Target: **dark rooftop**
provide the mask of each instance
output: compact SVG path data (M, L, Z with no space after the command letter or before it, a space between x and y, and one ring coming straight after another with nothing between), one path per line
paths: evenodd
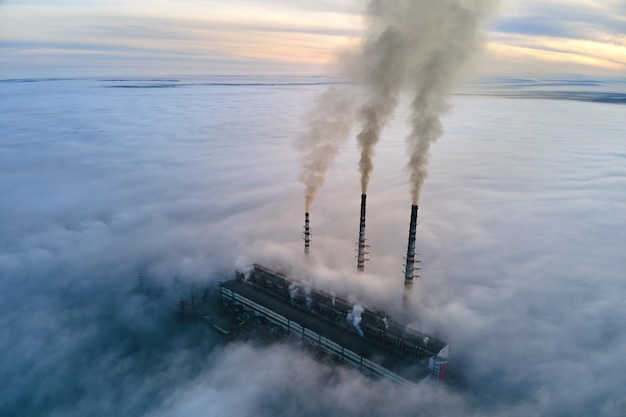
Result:
M219 284L223 287L239 294L313 331L366 358L371 360L408 379L416 381L423 379L429 372L427 365L428 358L437 354L446 344L434 338L431 338L368 310L363 310L361 325L363 336L347 320L346 315L354 307L346 301L322 292L311 290L306 293L297 290L298 283L291 282L287 277L256 264L254 269L246 281L239 273L238 278Z

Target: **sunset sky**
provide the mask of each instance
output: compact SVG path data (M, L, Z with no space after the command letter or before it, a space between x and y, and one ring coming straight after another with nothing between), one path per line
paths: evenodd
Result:
M278 74L312 75L332 73L331 59L336 52L357 42L361 33L364 2L355 0L322 0L313 2L300 0L231 0L135 0L131 2L119 0L3 0L0 4L0 78L64 76L237 74ZM491 21L485 23L486 47L476 66L480 74L525 75L552 73L570 73L619 77L626 74L626 0L509 0L503 2Z

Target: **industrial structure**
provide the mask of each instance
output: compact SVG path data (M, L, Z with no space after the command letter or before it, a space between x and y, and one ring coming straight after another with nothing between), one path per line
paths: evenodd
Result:
M367 246L365 236L366 212L366 194L362 194L361 197L360 218L359 227L359 234L357 248L357 271L364 271L365 264L367 252L366 251Z
M405 279L404 281L405 289L410 289L413 284L413 280L416 276L416 272L419 271L419 267L415 265L419 263L415 258L416 233L417 225L417 221L418 205L412 205L411 210L410 224L406 259L405 270Z
M291 280L287 276L256 264L246 275L238 272L235 279L220 283L221 299L233 308L241 308L252 312L320 350L346 363L357 367L366 374L386 378L405 385L412 385L427 380L444 381L449 348L446 343L434 337L428 336L391 319L384 314L374 312L328 293L312 289L301 283Z
M309 255L310 247L310 240L311 242L310 235L311 237L310 231L309 212L306 212L305 215L304 235L305 249L305 254Z
M222 334L231 336L241 330L250 319L250 313L270 326L278 326L286 334L292 335L321 351L343 362L357 367L366 374L389 379L408 386L429 380L444 381L448 362L449 345L438 338L426 335L390 318L384 313L373 312L356 303L352 303L289 278L285 275L254 263L252 268L244 273L236 272L235 278L219 284L220 304L226 308L226 315L214 314L216 310L197 308L191 301L192 313ZM420 261L416 259L416 239L418 206L414 204L411 208L408 243L404 276L404 301L406 307L414 280L418 275ZM362 272L368 255L365 235L367 194L361 194L361 201L357 250L357 270ZM305 214L304 233L304 252L307 257L310 253L311 239L310 216L308 210ZM181 303L181 311L187 311L185 305Z

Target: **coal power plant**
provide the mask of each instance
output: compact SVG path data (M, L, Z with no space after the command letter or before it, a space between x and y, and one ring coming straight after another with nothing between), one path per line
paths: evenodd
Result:
M181 304L184 315L198 318L220 334L230 338L248 334L295 339L338 362L356 367L365 374L378 378L385 378L400 384L412 387L427 381L443 382L446 378L446 370L448 363L449 345L435 336L422 333L390 317L386 312L375 312L344 298L318 290L305 283L259 264L255 264L244 272L237 271L234 278L219 284L219 302L200 302L198 297L192 297L191 303ZM406 306L408 294L418 269L415 255L418 206L412 204L404 279L404 301ZM366 194L361 194L357 263L358 271L363 272L367 254L365 241ZM304 229L305 257L310 253L310 214L306 211Z
M255 333L262 327L270 328L268 333L294 338L337 361L357 368L367 375L378 378L385 378L409 388L428 381L439 382L445 381L449 350L448 344L438 338L424 334L388 317L385 313L374 312L329 293L313 289L278 272L254 263L252 270L246 273L237 272L235 278L221 283L219 289L223 309L220 313L195 300L193 314L225 336L234 337L243 332L247 322L253 322Z
M370 1L366 9L365 32L357 47L339 59L347 88L331 85L317 100L307 116L308 127L297 139L297 147L303 155L299 179L304 185L304 209L306 213L304 237L306 256L310 250L309 211L330 167L353 129L357 128L356 140L360 153L358 164L360 179L361 200L356 259L359 277L365 278L365 265L368 255L365 235L367 194L369 182L374 169L375 148L405 94L410 99L409 130L406 135L410 195L412 204L403 281L405 314L409 312L412 288L421 268L416 252L418 201L426 176L431 145L443 135L444 131L441 118L450 107L448 102L463 65L480 47L482 21L488 17L491 9L481 2L420 2L414 1L396 2ZM329 340L341 346L342 351L348 347L342 337L336 337L324 327L319 334L320 340ZM233 284L229 291L246 288L248 295L267 288L243 280L243 284ZM326 322L330 328L336 329L339 322L312 308L307 307L309 313ZM363 331L361 344L376 343L375 338ZM398 336L398 343L407 344L417 349L425 347ZM275 303L252 301L262 307L274 311ZM432 361L448 355L429 350ZM349 320L346 312L332 310L339 316ZM278 303L288 303L286 298L277 296ZM289 312L280 319L292 320ZM255 304L239 303L252 308ZM326 300L320 294L317 300ZM398 275L398 286L402 285ZM388 333L383 333L383 341Z

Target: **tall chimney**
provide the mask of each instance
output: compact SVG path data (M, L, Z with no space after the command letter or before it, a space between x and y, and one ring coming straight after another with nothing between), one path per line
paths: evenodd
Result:
M409 233L407 253L406 259L405 282L405 288L409 289L412 287L414 275L415 265L415 248L416 234L418 205L412 205L411 212L411 216Z
M304 236L305 248L304 250L305 254L309 255L310 243L310 235L309 216L309 212L306 212L305 215Z
M357 267L358 271L364 271L365 255L365 229L366 207L366 194L362 194L361 197L360 222L359 233L358 248L357 263Z

